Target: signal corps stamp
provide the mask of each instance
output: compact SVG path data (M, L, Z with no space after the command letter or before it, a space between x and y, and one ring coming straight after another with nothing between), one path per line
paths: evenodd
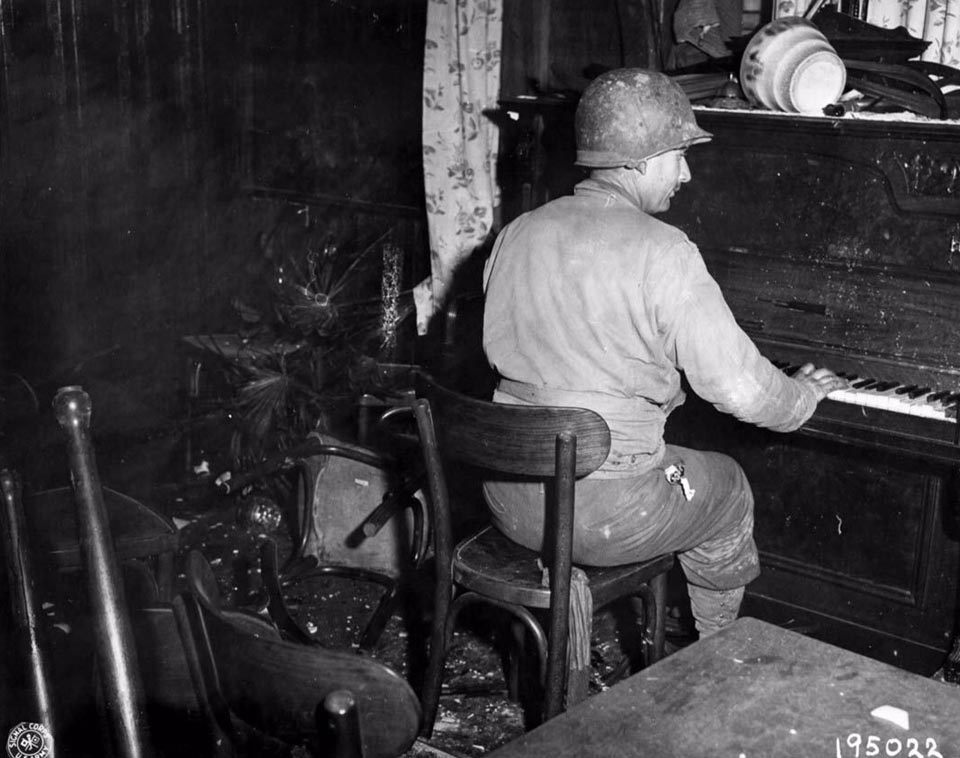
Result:
M52 753L53 737L43 724L26 722L22 722L9 731L6 743L6 750L8 758L46 758Z

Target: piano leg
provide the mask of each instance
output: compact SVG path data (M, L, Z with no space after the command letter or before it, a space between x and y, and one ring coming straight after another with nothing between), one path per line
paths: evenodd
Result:
M943 668L942 677L945 682L956 684L960 684L960 634L955 634L951 644L951 648Z

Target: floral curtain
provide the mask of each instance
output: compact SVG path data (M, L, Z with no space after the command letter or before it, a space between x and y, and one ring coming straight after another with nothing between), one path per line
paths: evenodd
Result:
M960 0L928 0L921 2L914 0L868 0L866 22L886 28L905 27L913 36L932 42L920 58L930 61L937 62L960 68Z
M423 86L423 163L431 258L431 277L415 289L418 331L424 333L431 315L443 305L457 266L486 241L492 231L494 210L500 203L495 173L498 143L498 129L483 112L496 106L499 97L503 0L428 0Z
M920 59L960 68L960 0L861 0L866 7L865 21L880 27L890 29L903 26L912 36L931 42ZM803 14L815 0L776 0L776 13L778 17Z

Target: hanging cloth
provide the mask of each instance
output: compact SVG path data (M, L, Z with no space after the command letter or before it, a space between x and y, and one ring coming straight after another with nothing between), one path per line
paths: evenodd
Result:
M498 149L498 129L485 112L496 108L499 97L503 0L428 0L423 83L423 157L425 196L431 255L431 276L415 288L418 333L425 333L430 317L445 301L457 267L488 239L493 230L494 209L500 204L495 172Z

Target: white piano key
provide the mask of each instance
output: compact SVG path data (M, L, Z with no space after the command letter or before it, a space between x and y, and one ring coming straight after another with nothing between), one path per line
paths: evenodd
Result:
M905 385L901 384L879 392L869 388L864 389L852 387L831 392L827 396L828 400L865 407L875 408L895 413L953 423L957 423L957 415L956 404L946 405L940 400L931 400L930 396L938 391L931 390L916 397L910 397L908 393L898 393ZM851 385L864 380L864 377L847 375L846 379Z
M830 393L827 397L831 400L866 407L876 408L902 414L957 423L955 418L947 415L947 407L938 401L930 402L925 395L913 399L895 395L895 389L882 392L873 392L869 390L853 389L842 389Z

